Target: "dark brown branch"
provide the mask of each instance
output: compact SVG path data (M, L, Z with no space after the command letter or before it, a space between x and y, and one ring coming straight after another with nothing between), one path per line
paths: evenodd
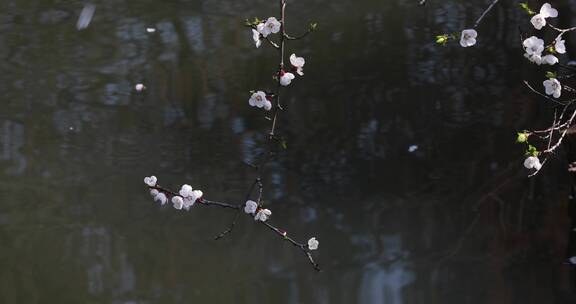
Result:
M308 260L313 267L316 271L321 271L320 265L316 263L313 258L310 251L307 246L308 245L299 243L287 235L287 233L270 224L267 222L260 222L285 240L289 242L294 246L298 248L305 254L308 259Z
M233 220L230 225L226 230L222 232L214 238L214 240L218 240L231 233L235 226L239 217L241 210L238 210L235 215Z
M275 134L279 112L283 109L280 102L280 96L281 84L280 79L284 69L285 45L286 40L293 40L300 39L307 35L314 30L313 25L306 33L299 37L293 37L287 34L285 29L286 21L285 16L286 0L279 0L280 4L280 42L276 43L267 37L264 37L260 34L259 38L267 41L275 48L279 50L279 65L277 73L277 84L276 91L272 93L266 93L277 100L275 105L271 128L267 140L267 151L263 156L261 162L257 165L249 164L252 168L257 168L257 176L249 188L246 195L245 202L240 204L232 204L208 200L202 197L197 199L197 203L202 205L215 206L228 209L234 209L236 213L233 220L227 229L215 237L215 240L221 239L232 232L236 224L240 214L243 212L245 204L250 198L256 186L258 187L258 196L256 201L259 210L263 204L262 198L263 194L262 176L265 165L274 154L273 148L276 139ZM260 221L261 224L265 226L279 236L301 250L316 271L320 271L320 267L314 260L312 256L311 251L306 244L300 243L288 236L286 231L280 229L265 221ZM163 192L168 198L176 196L180 194L157 185L148 188ZM257 27L247 21L247 25L257 31ZM254 219L254 214L247 214L250 218Z
M301 250L305 255L310 263L316 271L320 271L321 269L319 265L314 260L306 244L300 243L288 236L286 231L284 231L267 222L260 221L260 223L268 228L276 234L282 237L282 238ZM200 205L215 206L227 209L233 209L237 211L235 218L229 228L215 237L215 241L225 236L231 232L236 224L237 219L242 210L243 210L244 204L238 204L238 205L227 203L208 200L201 197L197 201ZM170 197L179 196L179 194L166 188L157 185L155 186L148 186L149 189L154 189L159 191ZM258 178L257 181L254 185L258 185L261 197L262 187ZM253 219L253 214L246 214L252 219Z

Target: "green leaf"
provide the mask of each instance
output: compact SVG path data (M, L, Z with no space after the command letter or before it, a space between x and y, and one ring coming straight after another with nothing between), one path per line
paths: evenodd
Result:
M519 6L529 15L535 15L536 13L532 10L530 8L527 2L521 2L523 3L519 3Z
M436 43L441 45L445 45L450 39L451 35L447 34L441 34L443 35L438 35L434 38L436 38Z
M254 27L261 23L263 21L256 17L255 17L251 20L246 18L244 22L245 26Z
M534 156L536 157L541 153L536 149L537 148L531 145L528 145L528 148L526 152L525 153L526 156Z
M545 75L548 78L557 78L557 74L555 72L547 71Z
M311 31L315 31L317 29L318 25L318 23L314 22L312 23L310 23L309 28Z
M525 132L518 132L517 135L517 143L523 143L527 142L529 134Z

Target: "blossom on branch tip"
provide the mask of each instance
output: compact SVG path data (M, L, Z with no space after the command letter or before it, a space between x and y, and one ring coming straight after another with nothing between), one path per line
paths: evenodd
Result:
M280 80L279 80L281 85L284 86L288 86L295 77L296 76L292 73L288 72L281 72Z
M544 16L541 14L537 14L533 16L530 21L534 27L535 29L539 30L543 28L546 24L546 20Z
M263 108L268 111L269 110L270 110L272 106L271 102L267 99L266 94L266 93L262 91L258 91L254 93L250 97L249 101L249 105L254 107Z
M180 196L174 196L171 201L172 201L174 209L181 210L183 208L184 204L184 199Z
M259 48L261 44L260 34L261 33L256 30L252 29L253 36L252 37L254 41L256 48Z
M542 59L542 63L548 64L549 65L553 65L559 62L558 58L556 56L549 54L550 55L543 56Z
M265 222L271 216L272 212L268 209L259 209L254 218L256 221L260 221Z
M543 84L545 88L545 91L547 95L551 95L555 98L559 98L561 95L562 86L560 82L555 78L551 78L549 79L544 81Z
M524 162L524 166L528 169L533 169L540 170L542 166L538 157L532 156L530 156L526 158Z
M309 239L307 243L308 243L308 249L311 250L317 250L319 245L319 241L317 241L315 237L313 237Z
M296 69L297 75L298 73L301 77L302 76L304 75L303 71L303 67L305 64L305 59L302 57L298 57L294 54L293 53L290 57L290 62Z
M161 192L160 192L154 197L154 201L158 201L161 205L163 205L167 202L167 198L165 194Z
M558 11L552 7L549 3L544 3L541 8L540 11L540 15L541 15L545 18L551 17L554 18L558 16Z
M152 187L156 186L157 180L158 179L154 176L149 176L151 177L145 177L144 179L144 183L149 186Z
M251 200L247 200L245 204L244 211L247 214L254 214L256 211L258 207L258 204L255 202Z
M460 45L463 47L468 47L472 46L476 44L477 32L476 30L472 29L464 29L461 34Z
M265 23L261 23L257 25L257 31L261 33L263 37L267 37L268 35L277 33L279 32L281 27L281 23L274 17L269 17Z

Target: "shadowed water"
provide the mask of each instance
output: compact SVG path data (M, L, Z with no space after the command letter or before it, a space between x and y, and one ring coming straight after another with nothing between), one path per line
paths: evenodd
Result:
M249 90L274 88L271 76L277 64L275 51L267 47L255 48L242 19L257 16L261 18L277 13L277 1L252 0L142 1L94 1L94 16L83 31L75 29L84 1L4 0L0 6L0 303L319 303L403 304L422 303L576 303L574 268L564 262L575 253L569 202L569 178L562 153L535 178L527 179L522 164L523 147L514 144L516 130L545 126L552 109L525 89L520 80L535 77L521 57L518 23L525 32L530 25L515 3L500 3L480 28L478 47L463 49L455 43L445 47L434 45L434 35L469 27L487 4L464 1L431 1L419 7L416 0L311 0L289 1L287 27L294 35L306 30L309 21L319 22L319 30L304 40L289 43L287 53L306 57L305 75L282 93L286 108L278 133L286 140L287 149L265 169L265 201L273 212L272 221L300 241L315 236L321 241L317 257L324 271L316 274L300 252L244 217L230 236L217 242L211 239L227 227L234 215L227 210L198 206L188 213L154 205L142 181L144 176L156 174L162 185L176 188L185 182L202 189L208 199L241 203L256 173L243 163L257 160L270 123L257 109L248 106ZM564 2L557 5L565 16L576 10ZM134 84L143 82L148 90L137 94ZM560 25L574 25L570 18L559 18ZM146 33L147 26L157 28L156 33ZM568 50L576 48L568 38Z

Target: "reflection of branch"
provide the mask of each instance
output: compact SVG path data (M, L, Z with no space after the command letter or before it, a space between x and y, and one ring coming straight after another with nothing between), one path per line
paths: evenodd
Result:
M309 249L306 244L300 243L289 237L286 231L282 230L267 222L263 221L258 221L283 239L289 242L293 245L301 250L305 255L310 263L316 271L320 271L321 269L319 265L314 260ZM238 204L238 205L214 201L208 200L202 197L197 199L197 203L201 205L214 206L229 209L233 209L237 211L236 218L232 223L231 227L214 238L219 239L231 232L232 229L236 222L236 220L241 211L243 210L244 204ZM149 189L154 189L165 194L168 200L175 196L178 196L179 194L161 186L157 185L155 186L148 186ZM253 214L246 214L252 219L253 219Z

